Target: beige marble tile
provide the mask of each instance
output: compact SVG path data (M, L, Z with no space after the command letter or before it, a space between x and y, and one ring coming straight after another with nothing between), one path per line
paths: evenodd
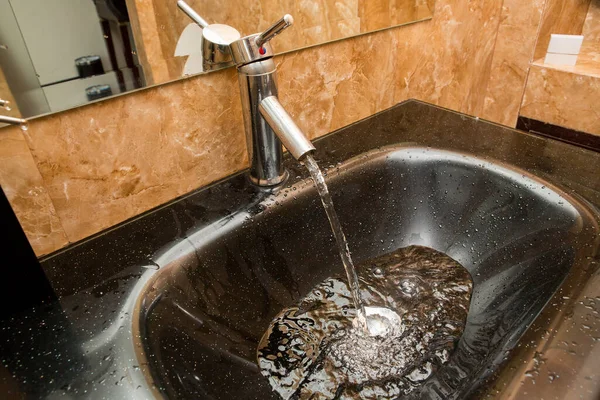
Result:
M57 213L70 242L81 239L246 167L247 160L238 85L235 70L231 69L134 93L32 121L26 137ZM417 98L459 111L481 116L485 112L492 114L488 99L494 99L494 106L506 113L497 117L513 121L517 116L512 95L502 96L500 82L515 68L519 70L510 81L515 93L522 89L525 52L520 41L533 24L517 14L538 15L540 0L530 9L508 0L461 1L457 0L437 0L434 19L432 21L358 37L277 57L281 100L309 137L314 138L378 112L408 98ZM352 25L353 2L348 0L343 3L348 10L338 11L342 24ZM138 2L158 4L153 0L134 0ZM265 18L260 24L271 22Z
M209 23L223 23L235 27L244 36L265 30L273 23L287 13L292 14L295 20L294 30L282 33L273 44L278 53L286 52L393 26L431 17L431 0L244 0L223 2L218 0L187 0L189 4ZM189 18L178 9L175 1L169 2L162 0L127 0L132 16L132 28L144 69L148 76L148 81L154 84L165 82L181 77L185 59L181 57L174 58L174 53L179 36L190 22Z
M393 94L395 57L397 53L396 32L387 30L371 35L347 40L318 47L314 49L285 55L277 58L281 101L310 138L314 138L388 108L394 104Z
M600 48L595 42L584 42L579 55L578 56L576 66L552 65L548 65L544 64L544 59L537 60L534 64L541 67L563 71L570 72L574 74L600 78Z
M0 184L8 199L14 211L36 254L40 256L67 245L67 238L48 194L45 188L44 183L22 133L21 129L17 127L8 127L2 129L0 133Z
M483 111L480 116L485 119L515 128L521 103L530 63L535 49L536 37L546 0L532 0L525 2L521 0L503 0L502 12L494 50L490 75L486 90Z
M27 134L28 142L69 240L76 241L246 167L247 158L243 136L243 125L235 71L229 70L152 89L32 121Z
M521 115L530 118L589 133L600 135L600 110L598 106L600 102L600 77L578 75L570 72L533 65L530 72L521 110Z
M182 75L180 70L177 76L172 77L167 64L167 58L164 57L159 34L159 28L157 20L158 15L151 0L126 0L128 10L130 18L133 37L136 45L137 55L142 67L147 85L152 85L167 82ZM172 5L176 6L175 1Z
M550 39L551 34L568 34L581 35L591 0L547 0L543 17L539 32L534 56L534 60L544 57L546 53Z
M588 11L584 25L582 34L584 35L584 42L588 43L591 42L595 42L596 46L600 46L600 0L592 0Z
M482 112L487 82L489 78L494 46L500 19L502 1L494 0L475 1L445 0L437 0L433 20L419 24L403 27L397 30L399 46L397 51L395 101L399 102L412 97L472 115L478 115Z

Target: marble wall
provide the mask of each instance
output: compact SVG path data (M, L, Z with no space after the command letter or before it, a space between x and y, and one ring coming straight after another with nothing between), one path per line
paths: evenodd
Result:
M584 41L589 42L594 42L596 48L600 48L600 0L592 0L587 14L582 33L584 36Z
M584 132L600 135L600 116L597 109L600 102L600 0L548 0L540 31L533 64L530 70L526 87L521 106L520 115L525 117ZM584 38L582 49L575 66L545 65L543 58L546 52L550 33L583 34Z
M9 132L20 145L20 152L4 151L8 157L1 158L0 179L38 255L82 239L190 191L245 168L247 164L240 102L235 70L226 70L124 95L118 98L33 120L26 134L16 129L2 130L0 137ZM541 15L543 0L524 2L512 0L436 0L434 20L379 32L279 56L275 59L279 68L281 100L302 128L312 139L410 98L415 98L501 123L512 124L518 116L518 107L534 47L535 26ZM40 189L40 202L23 201L35 187Z
M532 50L536 43L536 39L546 0L528 0L529 7L523 7L522 0L504 0L501 16L501 22L498 32L491 69L490 77L487 85L481 117L508 126L515 127L518 116L532 54Z
M225 23L236 28L244 36L265 30L273 23L289 12L295 19L294 29L282 33L276 40L276 49L280 53L357 35L431 17L434 0L257 0L237 0L233 1L209 0L188 0L187 3L210 23ZM167 82L181 77L185 61L185 57L174 57L175 48L182 32L191 21L177 6L175 1L169 2L162 0L127 0L135 39L141 44L139 56L148 82L153 84Z
M600 113L598 109L600 102L600 57L597 58L595 70L571 71L539 65L535 65L531 68L520 114L525 117L592 134L600 135Z
M581 35L590 6L591 0L547 0L545 13L541 24L534 56L535 60L545 57L550 39L551 34L566 34Z
M32 246L38 255L44 254L60 248L68 244L68 240L42 177L34 160L20 128L16 127L8 127L0 130L0 183L16 214Z

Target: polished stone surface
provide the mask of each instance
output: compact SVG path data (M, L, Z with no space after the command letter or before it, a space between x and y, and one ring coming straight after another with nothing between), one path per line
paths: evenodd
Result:
M520 116L517 125L517 129L535 134L537 134L551 138L598 152L600 152L600 135L595 135L551 124Z
M600 115L597 110L600 98L600 2L596 0L570 0L565 2L550 0L547 4L535 54L522 102L520 116L583 132L600 135ZM584 34L584 41L575 66L548 65L543 64L550 33L575 34Z
M274 47L278 54L404 24L431 18L434 6L434 0L305 0L301 1L253 0L224 1L216 0L189 0L188 4L193 8L210 24L217 23L226 24L235 28L244 36L263 31L285 14L291 14L294 18L294 28L283 33L274 41ZM140 58L149 82L157 84L181 78L186 57L174 57L176 46L181 34L192 21L178 9L175 2L166 2L162 0L127 0L133 22L133 33L137 42L142 44Z
M592 0L547 0L543 20L538 34L538 38L533 59L536 60L544 57L547 51L548 45L550 41L551 33L560 34L581 35Z
M600 135L600 112L597 107L600 102L600 74L596 73L590 74L586 66L578 67L558 67L534 64L531 68L520 114L525 117L554 124L560 126L593 134ZM580 73L585 68L587 74ZM597 67L593 67L598 72Z
M233 93L237 92L237 80L233 69L205 77L164 86L135 95L76 109L31 122L26 137L44 180L47 189L70 242L75 242L243 168L247 162L241 115L241 104Z
M247 165L237 78L231 69L130 94L32 121L26 138L44 182L44 189L49 195L69 242L75 242L241 169ZM534 22L539 16L539 1L532 2L436 0L433 20L345 40L277 57L282 102L308 136L314 138L383 110L401 101L414 98L501 123L513 124L519 114L514 102L521 98L528 66L524 59L533 51L531 38ZM21 162L17 156L2 160L15 174L14 180L36 173L8 165ZM5 179L0 184L23 197L33 188ZM38 256L56 250L65 245L64 241L36 249ZM26 232L32 243L43 239L39 230L26 226ZM17 213L36 213L29 208L15 207Z
M489 80L487 86L483 110L481 117L510 127L515 127L530 63L532 57L538 31L546 0L531 0L527 2L529 6L525 8L522 0L504 0L498 33L496 41Z
M18 127L7 127L0 132L0 183L12 207L36 254L44 254L66 245L68 241L60 220L46 188L45 184L23 136L23 131Z
M550 65L544 63L544 58L534 61L533 65L571 73L571 75L579 75L585 77L600 78L600 42L584 41L579 56L578 54L576 65L572 66L558 65ZM563 75L563 79L578 79L574 76L568 77L568 75ZM578 102L585 102L584 97ZM561 95L558 91L555 95Z
M236 210L252 208L258 213L275 211L278 206L268 192L257 192L249 186L242 174L206 188L43 260L43 265L61 300L54 308L41 308L3 323L0 338L3 366L0 370L0 385L8 394L29 393L31 397L54 396L87 396L91 398L149 398L154 389L146 387L141 370L144 366L131 346L131 310L140 291L151 276L167 262L182 257L177 248L191 240L191 234L210 236L223 227L232 229L245 222L233 218ZM334 169L337 163L382 146L413 143L451 151L466 152L487 160L522 169L552 183L568 194L589 203L591 208L600 206L600 177L597 173L600 154L505 128L418 102L408 102L316 141L317 157L325 167ZM599 308L600 289L595 283L598 278L598 243L586 248L592 258L583 257L576 262L589 267L577 270L579 274L591 275L590 281L569 279L564 291L556 295L548 312L542 315L529 330L500 376L485 393L501 398L530 398L531 388L549 394L543 398L561 398L565 392L591 399L597 398L598 366L587 356L598 350L599 342L594 340L600 327L593 312ZM543 354L537 357L536 352L559 352L560 380L549 384L555 370L549 363L536 367ZM292 183L307 176L295 161L288 158L285 165L292 170ZM560 340L568 340L575 333L580 346L562 346ZM532 368L538 368L535 375L524 373ZM191 260L195 260L195 251L190 251Z
M600 44L600 0L592 0L587 14L582 33L585 42L596 42L596 45Z

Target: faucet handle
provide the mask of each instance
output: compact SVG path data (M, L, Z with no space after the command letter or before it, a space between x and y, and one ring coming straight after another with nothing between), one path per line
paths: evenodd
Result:
M242 38L231 43L231 50L234 62L239 66L266 59L274 56L274 52L269 42L272 39L284 30L293 24L293 17L287 14L262 33L253 34Z
M205 28L209 26L208 22L201 17L194 9L183 0L178 0L177 3L178 8L180 8L186 15L200 26L200 27Z
M267 42L269 41L279 34L285 29L289 27L293 24L293 18L290 14L286 14L265 31L257 36L255 40L256 45L260 48Z
M219 24L210 24L205 20L189 5L183 0L178 0L177 5L183 12L202 28L202 48L203 70L208 71L215 70L234 65L231 53L230 44L241 37L240 33L235 29L227 25Z

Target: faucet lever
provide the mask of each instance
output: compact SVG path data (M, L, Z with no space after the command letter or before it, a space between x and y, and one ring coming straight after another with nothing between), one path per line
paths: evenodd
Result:
M27 120L25 119L0 115L0 124L4 123L14 125L22 125L22 126L27 124Z
M210 24L205 20L189 5L183 0L178 0L177 5L183 12L202 28L202 48L203 70L208 71L215 70L230 66L234 64L232 58L230 44L241 37L240 33L232 27L222 24Z
M269 41L279 34L285 29L289 27L293 24L293 17L289 14L285 14L281 19L276 22L270 27L258 36L257 36L255 40L255 44L260 48L267 42Z
M209 26L208 22L201 17L194 9L183 0L178 0L177 2L177 6L189 17L200 26L203 28L205 28Z

